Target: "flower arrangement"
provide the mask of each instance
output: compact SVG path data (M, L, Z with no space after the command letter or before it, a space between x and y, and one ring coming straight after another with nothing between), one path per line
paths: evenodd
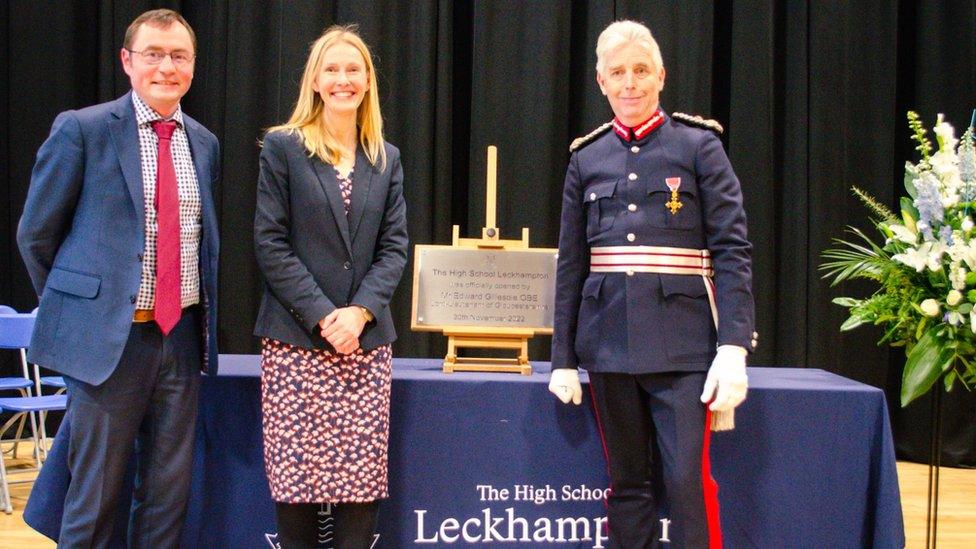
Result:
M942 377L947 392L958 381L969 390L976 381L976 232L973 225L976 214L976 156L973 122L960 139L956 139L953 127L940 114L934 130L937 146L935 152L917 113L908 112L908 121L921 158L917 164L906 162L904 184L908 195L900 199L900 217L861 189L852 189L873 214L871 220L885 241L878 243L855 227L847 227L854 239L834 239L835 247L823 252L825 261L820 267L833 286L849 279L868 279L878 283L878 289L867 298L838 297L832 302L847 308L850 315L840 328L844 332L866 324L880 325L885 331L879 343L905 347L907 356L900 399L902 407L927 392Z

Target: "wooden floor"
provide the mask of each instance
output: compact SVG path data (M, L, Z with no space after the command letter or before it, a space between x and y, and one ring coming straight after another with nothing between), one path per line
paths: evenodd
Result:
M943 468L940 474L939 520L938 547L946 549L976 549L976 470ZM927 480L927 466L908 462L898 462L898 472L905 520L907 545L909 549L925 547L925 523ZM8 516L0 511L0 549L23 549L54 548L55 544L29 528L23 521L22 514L32 484L11 485L14 513ZM27 460L13 460L7 457L8 471L30 465ZM29 475L15 474L13 478L30 478ZM22 455L29 455L29 448L22 451Z

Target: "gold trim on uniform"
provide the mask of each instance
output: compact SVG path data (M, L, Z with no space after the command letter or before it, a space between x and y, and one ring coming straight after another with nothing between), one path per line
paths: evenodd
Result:
M592 141L597 137L612 127L614 121L610 121L598 127L585 136L579 137L572 141L569 150L571 153L580 149Z
M688 124L713 131L720 135L724 132L724 128L720 123L713 119L706 119L698 115L691 115L679 112L671 113L672 118Z

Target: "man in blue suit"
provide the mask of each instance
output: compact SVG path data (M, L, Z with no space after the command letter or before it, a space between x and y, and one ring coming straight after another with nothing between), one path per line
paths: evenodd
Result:
M671 522L667 538L675 548L721 547L716 484L709 473L709 429L731 429L732 410L747 396L746 356L755 344L750 251L739 183L715 133L722 130L716 123L676 113L670 116L658 106L666 75L658 46L646 26L628 20L611 24L600 36L597 45L597 80L616 118L573 144L564 187L557 273L550 390L564 402L581 403L582 393L577 367L588 370L591 394L608 462L611 484L607 513L611 547L632 549L656 546L666 536L659 522L661 484L668 501Z
M138 16L127 29L120 58L133 90L114 101L59 115L38 153L18 234L18 244L40 300L28 360L64 374L69 397L66 419L71 425L67 456L71 479L66 498L59 542L64 547L104 547L112 537L117 508L130 499L122 490L125 469L134 451L138 461L128 532L128 547L177 547L189 488L200 370L216 373L216 317L218 238L213 192L219 173L219 144L212 133L181 111L180 102L192 82L196 49L195 35L186 20L171 10L153 10Z

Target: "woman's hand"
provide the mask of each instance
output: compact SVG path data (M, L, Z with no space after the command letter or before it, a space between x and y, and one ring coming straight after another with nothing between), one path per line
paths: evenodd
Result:
M359 337L364 327L366 320L361 310L356 306L350 306L336 309L330 313L319 322L322 337L332 345L339 354L350 354L359 348Z

